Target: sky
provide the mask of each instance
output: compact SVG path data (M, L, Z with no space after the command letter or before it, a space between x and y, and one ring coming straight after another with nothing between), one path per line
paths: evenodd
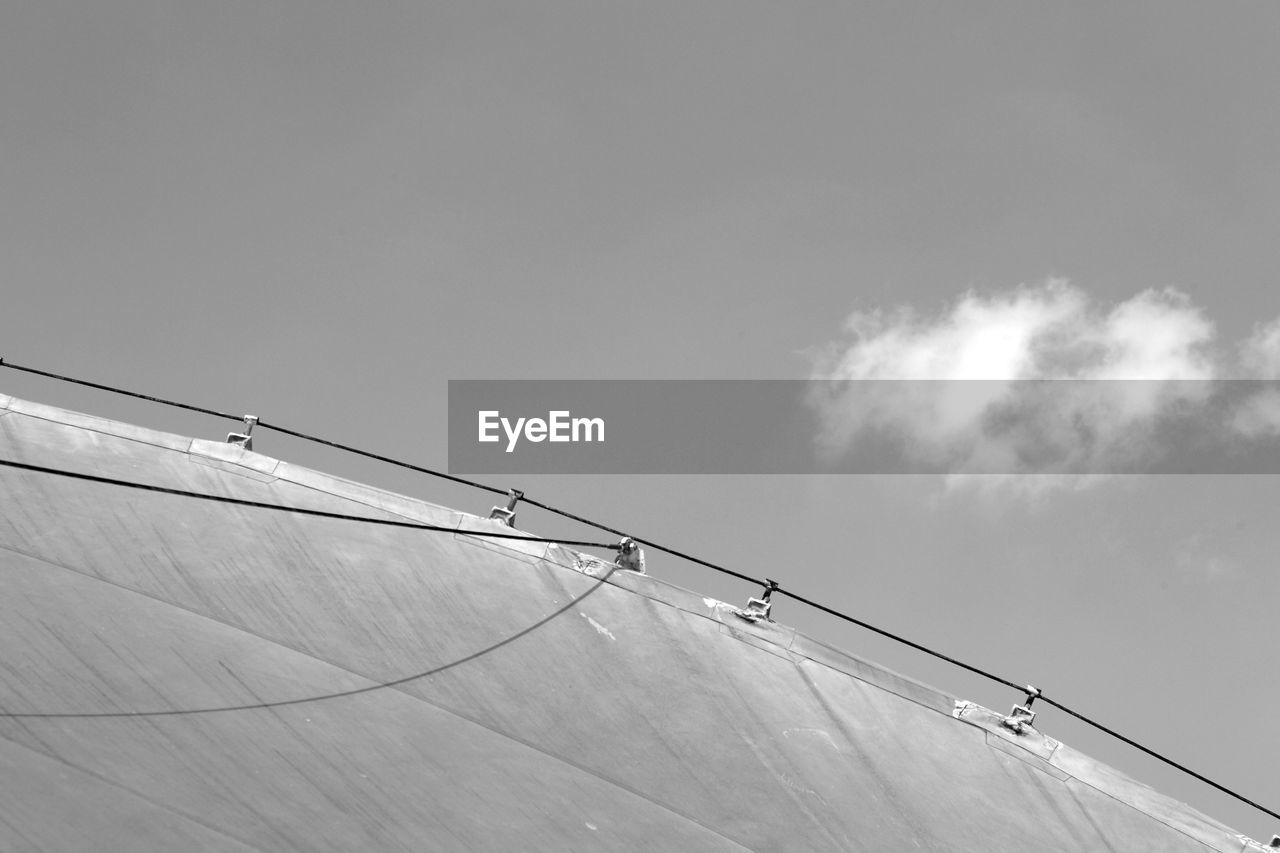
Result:
M9 0L0 13L0 355L9 361L271 421L422 465L445 467L447 379L1029 378L1059 369L1090 378L1277 377L1277 241L1280 230L1280 5L1264 3L595 3L77 2ZM1276 611L1279 484L1270 476L1047 478L1031 472L1015 477L545 476L495 483L785 586L1044 692L1276 810L1280 805ZM1045 708L1040 729L1264 842L1280 825ZM1022 698L782 599L776 619L962 697L1002 710ZM3 370L0 392L185 434L221 438L229 425ZM491 497L262 434L258 451L472 512L487 512ZM650 573L731 602L759 591L651 553ZM519 526L551 536L582 532L526 508Z

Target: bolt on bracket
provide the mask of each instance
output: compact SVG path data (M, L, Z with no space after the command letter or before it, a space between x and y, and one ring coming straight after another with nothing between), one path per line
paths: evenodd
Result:
M771 594L779 588L779 583L770 579L766 579L766 588L760 598L750 597L745 607L740 609L735 608L733 611L735 615L749 622L772 621L770 614L772 605Z
M1001 721L1002 725L1018 734L1023 734L1027 728L1034 728L1033 724L1037 713L1032 711L1031 707L1035 699L1041 696L1042 690L1028 684L1025 689L1027 698L1023 705L1015 705L1008 716Z
M252 436L253 429L258 423L258 417L251 415L244 415L243 420L246 426L244 433L229 433L225 443L237 445L246 450L253 451Z
M645 574L645 563L643 551L635 540L630 537L624 537L617 546L618 554L614 565L623 570Z
M520 490L514 488L509 490L509 499L506 507L493 506L489 518L495 520L501 521L510 527L515 527L515 509L516 505L523 496L524 493Z

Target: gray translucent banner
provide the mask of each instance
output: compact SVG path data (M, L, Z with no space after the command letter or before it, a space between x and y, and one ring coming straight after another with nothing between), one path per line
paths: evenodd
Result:
M1122 381L1112 380L918 381L736 380L450 380L449 385L449 471L462 474L1280 474L1280 382L1267 380Z

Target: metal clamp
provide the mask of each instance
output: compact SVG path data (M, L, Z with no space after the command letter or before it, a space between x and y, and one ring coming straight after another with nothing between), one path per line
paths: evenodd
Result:
M226 440L227 443L237 445L246 450L253 451L252 436L253 428L257 425L259 421L258 417L251 415L244 415L243 418L246 428L244 433L229 433Z
M738 617L751 622L766 621L771 621L770 614L772 605L771 600L772 593L779 589L779 584L771 579L766 579L766 588L760 598L750 597L745 608L737 609L733 611Z
M490 519L502 521L509 527L515 527L515 507L524 494L520 489L509 489L509 499L506 507L494 506L491 510Z
M1042 690L1031 685L1027 685L1025 689L1026 693L1026 699L1024 705L1015 705L1008 716L1002 720L1002 725L1018 734L1023 734L1026 728L1034 728L1033 724L1036 713L1030 709L1035 699L1041 696Z
M645 574L645 564L643 551L635 540L630 537L624 537L617 546L618 554L614 565L623 570L636 572L641 574Z

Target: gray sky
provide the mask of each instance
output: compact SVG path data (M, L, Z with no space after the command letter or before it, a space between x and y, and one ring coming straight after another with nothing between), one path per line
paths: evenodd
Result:
M422 464L444 465L447 378L804 378L853 313L904 305L940 324L967 290L997 294L1065 277L1104 314L1150 288L1176 287L1213 327L1213 345L1225 352L1280 314L1275 251L1280 225L1280 5L1263 3L637 3L633 4L10 2L0 12L0 356L18 362L263 418ZM921 477L537 477L515 484L549 502L763 576L1045 691L1274 808L1280 803L1275 642L1277 482L1271 477L1122 478L1028 498ZM1280 826L1044 709L1042 729L1260 839ZM777 618L969 699L1002 709L1020 699L782 601ZM2 373L3 392L184 433L220 437L226 425ZM485 511L491 499L262 436L259 450L464 509ZM757 592L650 554L652 573L732 601ZM551 533L567 529L527 511L521 526Z

